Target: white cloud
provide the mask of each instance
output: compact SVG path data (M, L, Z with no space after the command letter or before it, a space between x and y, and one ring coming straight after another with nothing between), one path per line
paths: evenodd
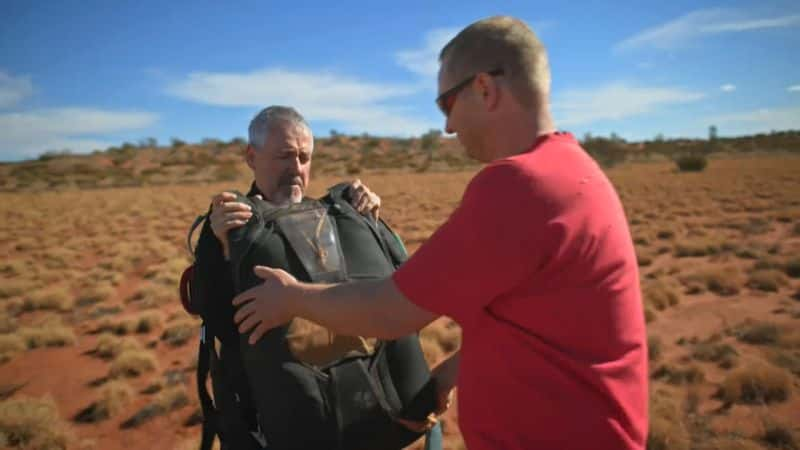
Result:
M180 98L198 103L231 107L261 107L273 104L284 104L294 106L310 121L336 121L347 131L394 135L409 135L418 134L438 125L422 120L404 108L390 105L387 101L400 99L421 92L423 84L396 84L367 82L334 73L308 73L278 69L266 69L245 73L217 73L199 72L191 73L182 80L167 85L167 92Z
M705 94L680 88L635 86L624 82L615 82L597 88L575 89L558 93L554 96L553 107L556 123L560 126L572 126L586 124L601 120L615 120L645 114L667 105L692 102L704 98Z
M438 72L439 66L438 56L444 45L452 39L460 30L457 28L442 28L435 29L426 33L423 46L420 48L400 51L395 54L395 59L399 65L416 74L429 78L435 78Z
M787 88L787 91L792 92L800 92L800 85L792 85Z
M748 19L744 13L726 9L707 9L694 11L676 19L645 30L619 43L613 48L617 51L624 51L647 47L662 49L673 49L699 37L723 33L740 32L776 28L800 26L800 15L792 15L781 17L754 19Z
M28 77L14 77L3 71L0 71L0 108L5 107L9 107L14 105L24 98L30 96L33 92L33 85Z
M152 125L159 119L154 113L111 111L88 108L52 108L26 112L0 114L0 160L14 159L20 156L33 157L45 151L68 149L75 152L83 152L110 146L100 135L131 130L143 129Z
M800 125L800 107L789 107L783 108L761 109L750 111L710 116L704 118L699 121L703 123L713 124L717 126L720 134L752 134L766 132L773 130L797 129Z
M732 84L725 84L721 86L720 85L720 90L722 90L724 92L732 92L736 90L736 86Z

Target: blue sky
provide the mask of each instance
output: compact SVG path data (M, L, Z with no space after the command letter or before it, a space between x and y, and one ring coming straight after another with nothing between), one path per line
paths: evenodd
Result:
M552 105L558 127L580 136L617 134L629 140L650 139L660 133L668 137L703 137L712 123L724 136L800 127L800 2L792 1L552 2L475 2L459 1L415 2L240 2L235 5L218 2L5 1L0 19L0 161L32 158L45 151L67 149L80 153L152 137L165 144L173 137L194 142L206 138L244 137L251 116L269 104L294 104L310 121L316 135L325 136L333 129L344 133L408 136L443 127L443 118L434 105L438 49L461 28L478 19L495 14L511 14L528 22L548 47L553 77Z

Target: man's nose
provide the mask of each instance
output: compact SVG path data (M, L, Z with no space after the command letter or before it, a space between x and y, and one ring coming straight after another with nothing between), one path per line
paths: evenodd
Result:
M447 116L445 120L445 125L444 127L445 133L449 134L453 134L454 132L450 125L449 116Z
M292 159L291 169L292 173L297 174L299 174L301 171L302 164L299 157L296 157Z

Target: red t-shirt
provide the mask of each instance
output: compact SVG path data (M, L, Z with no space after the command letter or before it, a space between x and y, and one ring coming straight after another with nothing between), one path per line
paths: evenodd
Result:
M469 450L496 449L615 449L644 449L647 430L647 362L646 339L636 259L625 215L617 194L603 172L570 134L556 133L539 138L528 152L492 162L477 174L466 189L460 205L447 220L392 277L396 285L407 298L424 309L454 318L463 328L459 379L459 423Z

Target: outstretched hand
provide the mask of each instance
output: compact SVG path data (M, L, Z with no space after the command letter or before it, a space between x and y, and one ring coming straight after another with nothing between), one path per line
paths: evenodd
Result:
M254 266L254 273L265 282L241 293L233 299L233 305L239 307L234 317L234 321L238 326L239 332L243 334L252 330L248 341L251 345L256 343L268 330L287 322L296 315L292 307L294 298L300 293L300 286L297 280L290 274L280 269L275 269L264 266Z

